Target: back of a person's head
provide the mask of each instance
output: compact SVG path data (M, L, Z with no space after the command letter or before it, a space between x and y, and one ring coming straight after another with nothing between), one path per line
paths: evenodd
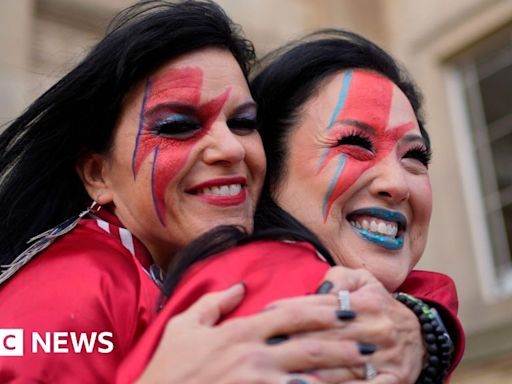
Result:
M234 24L219 6L209 0L186 0L182 1L143 1L121 12L111 23L105 36L78 65L40 97L0 135L0 215L2 219L0 226L0 263L5 264L12 260L25 246L27 239L77 213L89 199L75 170L75 164L80 155L87 151L98 152L108 151L112 143L115 126L121 112L126 95L133 87L170 59L204 48L215 47L229 50L238 62L246 76L254 59L253 45L241 35L239 26Z
M288 44L270 53L261 60L261 68L251 83L253 95L258 105L257 125L262 138L269 166L263 192L263 200L273 198L273 192L286 172L286 148L287 138L297 121L303 105L318 92L326 79L344 70L353 69L364 69L378 72L391 80L406 94L416 114L423 135L428 139L428 135L424 129L421 114L421 97L413 82L408 78L407 74L389 54L375 44L361 36L344 30L328 29L315 32Z

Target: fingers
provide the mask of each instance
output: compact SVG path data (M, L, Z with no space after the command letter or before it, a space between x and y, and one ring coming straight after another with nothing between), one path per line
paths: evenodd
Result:
M362 364L361 366L340 368L324 369L314 370L314 376L330 384L335 384L344 383L351 380L364 380L365 372L364 367Z
M313 369L342 367L349 366L362 366L369 359L369 355L362 354L358 343L349 341L315 340L300 338L294 338L277 345L272 346L272 355L278 366L287 371L293 371Z
M316 328L301 329L302 334L297 337L306 336L305 331L313 338L318 338L372 342L387 345L392 344L396 333L396 327L393 321L386 313L389 312L387 300L394 304L395 302L387 291L379 292L379 287L372 289L369 295L364 293L367 288L350 293L350 300L352 311L338 312L339 304L337 295L333 293L321 295L312 295L304 297L286 299L273 303L270 313L278 308L292 311L292 318L302 310L313 313L321 310L331 316L333 311L337 316L345 315L340 319L341 323L328 327L333 322L328 322ZM292 319L297 326L298 319ZM294 324L287 324L293 330Z
M207 294L202 297L191 306L183 315L184 316L196 318L199 324L207 326L211 326L217 323L222 316L227 314L235 309L242 300L245 294L245 287L243 283L238 283L225 290Z
M343 382L343 384L400 384L405 382L399 380L395 377L393 375L387 374L378 374L375 378L366 380L364 378L359 380L351 380Z
M341 290L355 291L369 284L380 283L371 273L363 269L352 269L342 266L336 266L329 269L324 277L324 281L328 281L332 283L332 286L329 292L335 292ZM327 292L319 292L323 294Z
M337 296L333 294L329 295L311 295L295 297L287 298L278 300L271 303L267 305L266 310L274 309L278 307L289 306L300 306L309 307L317 305L329 305L332 307L337 307L338 305Z
M341 328L346 326L347 320L341 315L336 307L331 305L302 305L300 300L282 306L273 308L252 316L249 318L228 320L223 324L232 326L236 329L236 323L243 320L245 327L249 329L253 338L264 339L279 335L289 335L303 332L325 330L333 328ZM250 335L240 335L246 337Z
M294 374L292 375L287 375L285 379L278 384L329 384L331 383L321 380L313 375L305 374Z
M346 363L337 365L346 369L327 369L319 371L322 379L330 383L352 382L357 383L367 382L380 384L392 383L415 382L411 377L416 377L421 367L423 352L418 346L422 347L422 340L414 314L403 310L386 289L368 273L364 271L348 271L341 269L336 272L337 278L348 278L345 282L329 282L335 279L332 274L328 277L329 281L321 286L322 295L312 295L306 298L282 300L273 304L274 307L291 307L301 304L312 309L316 306L326 306L335 309L340 307L336 294L340 288L350 290L350 300L351 308L357 315L353 321L345 321L343 326L333 327L329 329L322 328L309 332L291 336L287 343L298 338L319 340L365 342L377 344L377 352L372 356L372 360L379 371L378 376L371 380L364 380L364 366L356 361L346 357L337 357ZM321 300L314 299L321 296Z

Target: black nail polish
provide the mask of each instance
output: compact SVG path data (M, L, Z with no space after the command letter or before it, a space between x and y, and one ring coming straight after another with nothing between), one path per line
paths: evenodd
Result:
M274 345L279 344L289 339L289 336L285 335L279 335L267 339L266 342L266 344L270 345Z
M358 343L358 348L361 355L370 355L374 353L377 349L376 345L371 343L367 343L362 342Z
M332 282L328 281L324 281L319 287L316 291L316 294L326 294L330 292L334 286Z
M351 320L352 320L357 317L357 313L351 310L336 310L336 317L340 320L346 321Z

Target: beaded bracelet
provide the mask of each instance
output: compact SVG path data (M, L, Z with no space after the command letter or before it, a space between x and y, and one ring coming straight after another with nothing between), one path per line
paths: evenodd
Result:
M422 301L408 294L399 292L394 294L394 297L413 311L418 318L421 326L423 337L425 343L428 356L426 365L422 371L415 384L441 384L446 376L451 363L454 349L454 345L436 309L430 307Z

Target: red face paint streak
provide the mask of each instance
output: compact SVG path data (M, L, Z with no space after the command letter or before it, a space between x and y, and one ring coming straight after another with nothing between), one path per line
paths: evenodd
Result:
M140 121L141 128L138 133L136 140L136 146L134 151L133 166L134 177L136 176L142 163L157 146L165 141L165 139L155 135L151 132L150 127L151 122L147 118L147 114L157 106L172 103L186 104L196 106L199 104L200 96L200 90L202 83L202 71L197 68L180 68L176 69L171 69L161 76L149 79L146 88L146 93L144 96Z
M352 80L345 104L335 121L348 120L355 120L368 125L375 129L375 133L366 133L371 138L374 145L375 155L372 159L368 159L364 161L348 156L344 167L327 201L324 218L326 222L332 204L347 190L354 184L365 171L372 167L388 155L398 141L405 133L413 128L414 124L408 123L386 131L390 114L393 91L393 83L385 77L371 72L361 71L354 71ZM323 164L319 171L319 173L332 158L340 155L340 148L334 147L329 151Z
M166 226L165 205L165 192L169 183L184 166L193 147L201 138L207 134L229 96L230 89L226 89L221 95L199 106L203 74L200 68L180 68L168 70L164 75L149 80L151 85L148 90L149 94L143 106L142 128L137 137L138 145L135 150L134 159L134 177L137 173L143 161L151 152L155 151L151 185L155 208L159 219L162 225ZM199 133L188 139L176 140L157 135L152 130L153 120L147 117L152 111L161 106L172 105L168 114L175 112L171 109L174 104L185 105L196 109L194 117L198 118L202 127Z

